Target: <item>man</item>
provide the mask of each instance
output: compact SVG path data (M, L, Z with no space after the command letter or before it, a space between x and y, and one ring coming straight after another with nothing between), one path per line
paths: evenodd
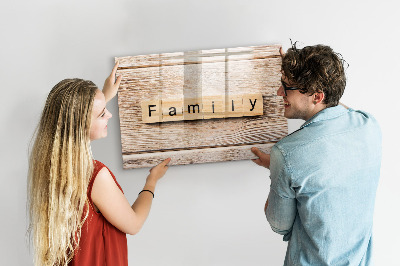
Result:
M343 64L344 60L328 46L318 45L297 49L295 43L284 55L281 49L282 61L282 84L276 93L284 98L284 117L291 119L302 119L306 121L298 130L288 135L272 147L270 155L264 153L254 147L252 151L259 158L252 160L257 164L270 169L271 186L265 209L267 219L273 231L283 235L283 241L289 241L284 265L371 265L373 208L380 170L381 154L381 133L376 120L368 113L356 111L338 104L344 92L346 81Z

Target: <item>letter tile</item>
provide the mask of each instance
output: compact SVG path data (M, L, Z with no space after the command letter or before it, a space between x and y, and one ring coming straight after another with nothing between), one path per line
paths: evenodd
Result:
M149 101L144 101L141 103L142 111L142 119L144 123L153 123L162 122L161 107L161 101L159 100L151 100Z
M162 102L162 120L163 122L172 121L179 121L184 120L183 113L183 99L163 99Z
M202 108L203 115L203 119L224 118L225 116L225 97L222 95L218 96L203 96L202 98L203 110Z
M243 116L250 116L263 115L263 101L262 94L260 93L258 94L247 94L243 95L243 101L244 111Z
M233 95L229 94L225 96L226 100L225 105L225 113L226 111L225 117L242 117L243 115L243 102L242 95Z
M185 98L183 102L184 103L183 105L184 113L183 111L184 120L192 120L203 119L202 108L202 103L201 98L195 98L189 99L191 98Z

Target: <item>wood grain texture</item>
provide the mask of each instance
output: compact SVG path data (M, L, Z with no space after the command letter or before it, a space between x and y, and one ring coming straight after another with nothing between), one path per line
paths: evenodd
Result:
M250 151L251 147L256 147L265 153L269 153L271 148L275 143L269 143L263 144L237 146L221 147L216 148L194 149L175 151L160 152L141 154L124 155L123 168L129 168L152 167L167 158L171 158L171 161L169 165L177 165L199 163L208 163L222 161L253 159L258 158Z
M122 149L124 168L151 167L162 158L173 157L173 164L182 164L232 160L247 159L251 157L251 151L243 152L244 147L248 148L253 145L271 145L287 135L287 121L283 116L283 103L282 98L276 96L276 91L280 85L280 77L281 59L279 53L279 45L231 48L173 53L120 57L114 59L120 62L117 74L123 76L118 94L119 114L120 120ZM193 98L199 99L224 95L226 103L231 99L244 94L258 94L262 93L263 110L259 110L263 115L252 117L230 117L202 120L186 120L191 117L184 117L185 121L177 121L149 124L143 123L141 102L153 99L165 100L176 99L181 99L184 105ZM224 152L228 153L227 157Z

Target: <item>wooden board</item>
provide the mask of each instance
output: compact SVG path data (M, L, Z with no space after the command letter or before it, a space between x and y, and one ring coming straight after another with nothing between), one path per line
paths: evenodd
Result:
M254 157L249 148L256 146L268 153L273 144L288 134L287 121L283 116L283 100L275 94L280 85L281 58L278 45L272 46L257 46L208 50L120 57L114 59L120 63L116 74L123 76L118 94L118 98L123 164L124 168L151 167L166 158L172 157L171 165L250 159ZM185 106L190 100L225 96L225 101L246 95L254 95L262 93L262 115L233 117L224 114L221 118L203 119L196 117L191 118L184 114L185 120L174 119L170 121L145 123L142 118L142 103L153 99L156 103L174 101L180 101Z

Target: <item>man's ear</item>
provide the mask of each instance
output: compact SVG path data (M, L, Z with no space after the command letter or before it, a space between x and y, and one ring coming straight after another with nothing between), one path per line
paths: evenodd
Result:
M313 103L315 104L322 103L325 97L324 93L322 92L317 92L313 94Z

